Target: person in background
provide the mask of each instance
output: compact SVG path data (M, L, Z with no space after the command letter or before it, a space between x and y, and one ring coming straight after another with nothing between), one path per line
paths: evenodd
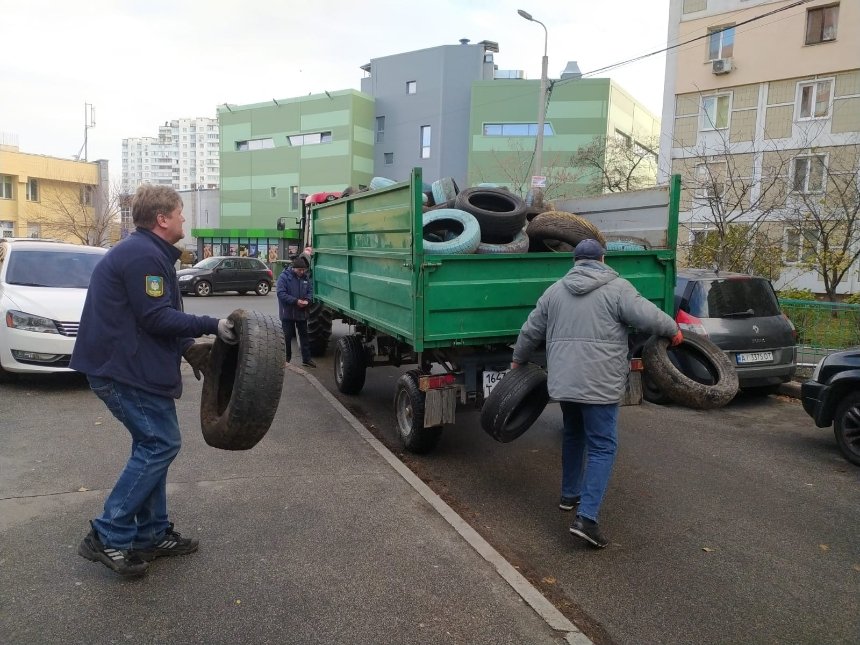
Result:
M559 507L565 511L577 509L570 533L601 549L609 543L598 526L598 514L609 482L617 448L617 422L619 407L629 370L628 351L628 328L669 338L673 347L684 340L676 322L652 303L641 296L632 285L604 262L605 251L598 241L586 238L574 247L574 267L544 292L521 329L513 352L511 368L516 370L545 340L549 398L560 402L563 418L562 469L562 489Z
M197 378L207 362L213 341L195 342L194 338L215 333L224 343L237 343L232 320L184 314L174 264L182 253L174 244L183 238L182 199L171 187L146 184L139 187L132 202L132 216L136 230L106 253L95 268L90 281L70 366L86 375L93 391L129 432L132 439L131 454L105 504L102 514L90 522L91 530L78 547L79 556L101 563L125 577L144 574L150 561L158 557L182 555L197 551L199 540L182 537L168 517L166 488L167 470L181 448L181 438L175 403L182 393L180 363L183 355L191 365Z
M313 298L313 286L307 275L309 260L303 255L299 255L292 263L291 267L284 269L277 281L276 292L279 303L279 315L285 335L286 347L286 362L290 363L292 352L292 339L297 333L299 347L301 352L303 367L317 367L311 357L307 326L308 307Z

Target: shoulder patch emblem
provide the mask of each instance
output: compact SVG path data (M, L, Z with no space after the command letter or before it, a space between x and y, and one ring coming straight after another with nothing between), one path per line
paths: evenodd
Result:
M146 294L151 297L162 297L164 294L164 282L163 277L160 276L146 275Z

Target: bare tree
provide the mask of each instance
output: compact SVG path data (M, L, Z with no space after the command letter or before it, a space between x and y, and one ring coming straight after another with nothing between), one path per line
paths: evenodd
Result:
M599 136L594 138L590 144L577 150L571 159L571 165L579 169L587 179L591 193L620 192L635 190L652 186L656 184L658 141L652 137L644 141L635 141L628 137L616 136Z
M790 260L794 260L801 269L814 272L822 279L826 296L831 302L836 300L838 286L860 257L860 186L857 181L860 174L860 140L848 145L825 148L810 148L795 158L791 174L788 179L790 189L783 216L783 221L788 231Z
M118 184L103 187L97 186L81 185L77 191L70 185L63 188L49 186L42 192L39 207L27 218L30 222L39 226L43 236L75 241L84 245L104 247L108 245L115 236L118 229L121 199L123 195Z

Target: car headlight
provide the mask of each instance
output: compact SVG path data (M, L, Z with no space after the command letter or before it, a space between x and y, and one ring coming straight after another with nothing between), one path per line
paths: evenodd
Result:
M185 282L190 280L194 277L191 275L183 275L178 277L179 282Z
M53 320L47 318L9 309L6 314L6 327L27 331L58 334L59 332Z

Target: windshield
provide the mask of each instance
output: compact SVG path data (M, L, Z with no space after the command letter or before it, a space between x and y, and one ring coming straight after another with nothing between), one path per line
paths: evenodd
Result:
M691 315L701 318L716 318L776 316L780 314L779 304L769 282L760 278L742 278L707 281L696 281L689 298L687 310Z
M221 258L215 257L211 257L203 260L194 265L193 268L198 269L211 269L216 267L221 262Z
M7 256L9 262L5 279L6 284L41 287L64 288L88 288L93 270L104 254L72 251L27 250L17 249Z

